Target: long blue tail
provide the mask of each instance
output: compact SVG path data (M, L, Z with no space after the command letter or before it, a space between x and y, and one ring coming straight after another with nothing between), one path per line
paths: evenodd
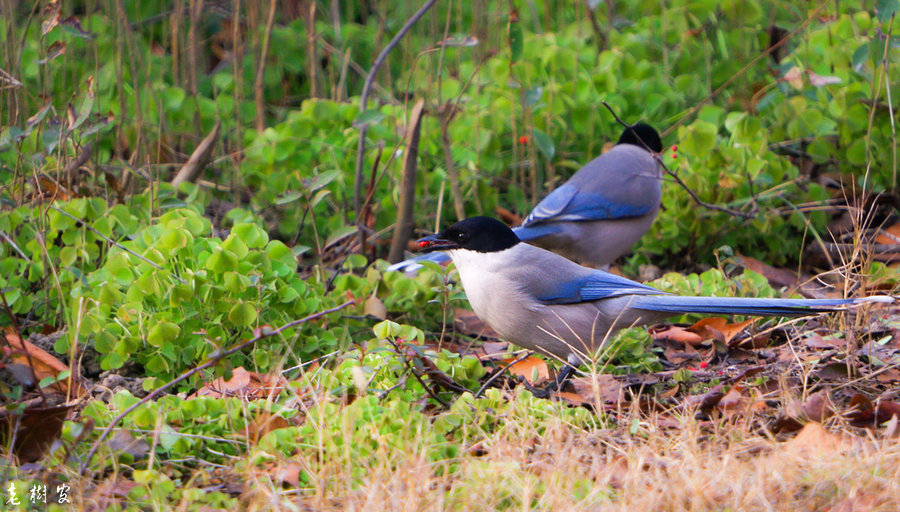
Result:
M443 252L433 252L409 259L408 259L392 265L386 271L397 271L414 274L424 266L420 264L423 261L430 261L436 263L441 264L450 260L449 256Z
M698 297L657 295L638 295L633 298L629 305L632 308L653 311L674 313L736 314L765 316L800 316L835 310L843 306L868 302L893 303L894 298L886 296L879 296L854 299L780 299L758 298L708 297Z

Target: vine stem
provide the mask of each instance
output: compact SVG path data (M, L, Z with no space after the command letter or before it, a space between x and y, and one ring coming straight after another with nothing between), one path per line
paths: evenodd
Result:
M87 454L79 470L80 475L84 473L91 460L99 448L100 444L104 441L119 422L141 405L145 404L157 397L163 392L179 383L204 370L219 363L224 358L250 345L254 344L262 339L276 335L287 329L309 321L340 310L350 305L355 304L355 300L349 300L338 306L312 314L308 316L288 323L274 330L260 330L253 338L241 343L230 349L223 352L215 353L210 360L182 374L170 382L155 389L145 397L122 412L104 429Z
M360 100L360 112L366 112L369 93L378 71L382 65L387 56L418 20L435 4L437 0L428 0L411 16L397 33L378 55L372 65L364 83ZM354 206L358 223L361 222L361 187L363 176L363 171L365 147L365 139L368 123L361 123L359 127L359 137L357 149L357 157L355 171L354 198ZM360 229L360 237L364 237L364 231Z

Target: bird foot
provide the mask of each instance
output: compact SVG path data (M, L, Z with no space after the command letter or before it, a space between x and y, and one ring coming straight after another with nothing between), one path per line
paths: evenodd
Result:
M542 388L532 386L528 381L523 379L523 383L528 390L537 398L547 399L552 397L556 393L564 389L569 380L575 372L576 368L570 364L567 363L562 367L555 380L551 382L546 386Z

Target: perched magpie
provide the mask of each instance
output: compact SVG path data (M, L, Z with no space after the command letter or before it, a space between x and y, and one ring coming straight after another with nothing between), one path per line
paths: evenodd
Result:
M454 262L469 301L475 313L504 339L523 347L559 357L571 363L583 361L599 349L610 334L622 328L658 321L666 317L686 313L734 314L769 316L799 316L833 310L840 306L870 302L893 302L893 297L881 296L852 299L824 299L820 300L675 296L610 273L582 266L554 253L522 242L513 231L500 221L487 217L472 217L457 223L434 235L420 239L418 243L423 251L445 251Z
M661 178L660 169L654 155L662 150L662 142L656 130L647 124L639 123L624 130L617 143L611 150L591 161L543 199L514 231L520 240L555 252L585 265L599 267L607 265L628 251L650 228L659 210L661 195L660 186ZM432 253L392 265L389 270L413 273L422 267L420 262L426 260L440 263L447 260L446 254Z

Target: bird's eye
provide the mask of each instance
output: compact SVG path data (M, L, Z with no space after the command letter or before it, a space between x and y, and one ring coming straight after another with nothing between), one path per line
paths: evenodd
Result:
M468 238L466 234L462 232L458 232L460 233L457 233L456 238L459 242L463 242L467 240L467 238Z

